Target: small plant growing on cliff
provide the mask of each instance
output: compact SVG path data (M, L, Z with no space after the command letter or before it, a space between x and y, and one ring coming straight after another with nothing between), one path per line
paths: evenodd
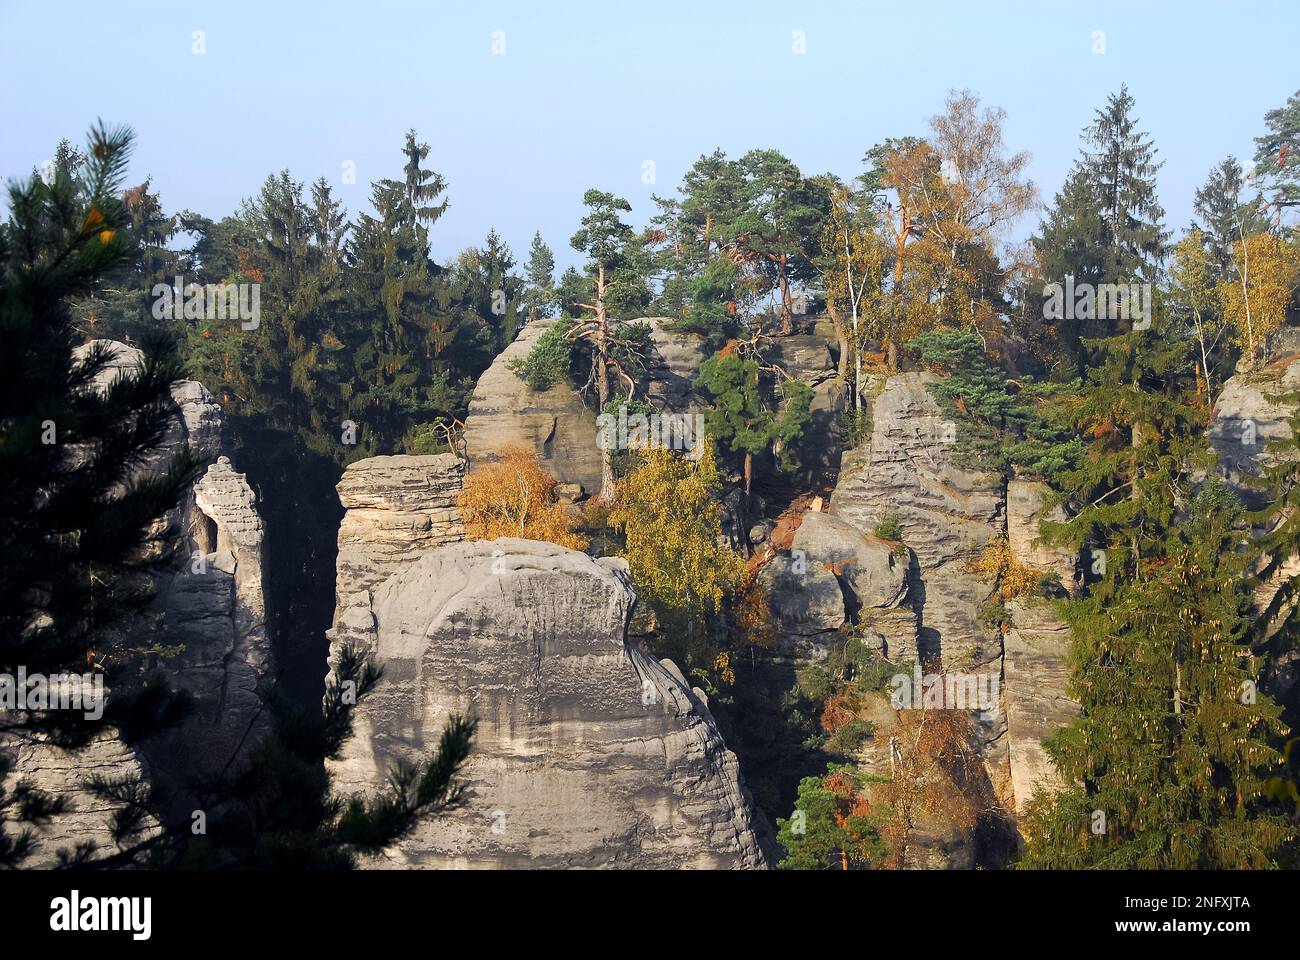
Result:
M516 358L510 361L508 365L533 391L544 391L568 378L573 356L573 343L566 335L567 325L562 321L558 321L542 333L526 357L522 359Z
M893 543L902 543L902 530L898 515L890 513L881 518L874 526L873 533L878 538Z
M467 538L474 540L491 540L501 537L513 537L550 542L577 550L586 549L588 540L574 531L564 508L554 498L555 479L546 472L535 454L522 448L506 449L498 461L480 467L468 476L458 503Z
M995 582L996 597L1004 603L1039 591L1040 577L1038 573L1020 563L1005 536L992 538L977 557L967 562L966 571Z

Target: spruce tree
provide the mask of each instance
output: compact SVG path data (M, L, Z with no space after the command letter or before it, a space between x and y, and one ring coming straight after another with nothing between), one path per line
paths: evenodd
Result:
M1194 400L1188 342L1144 330L1086 344L1098 359L1065 423L1092 440L1087 455L1051 478L1072 516L1063 524L1044 523L1044 535L1082 550L1092 578L1083 597L1062 607L1073 636L1069 690L1081 705L1081 717L1052 737L1048 750L1068 785L1059 795L1036 798L1023 826L1029 843L1023 865L1032 867L1169 868L1255 868L1273 864L1292 831L1263 798L1264 781L1279 757L1274 746L1284 732L1276 705L1256 687L1260 669L1246 642L1250 600L1240 506L1217 482L1197 489L1192 472L1207 467L1203 436L1206 408Z
M553 253L537 230L530 246L529 257L525 270L524 305L527 323L552 316L557 310L557 295L555 283L555 261Z
M1264 215L1262 197L1244 199L1242 195L1245 188L1241 167L1234 157L1228 156L1212 170L1203 186L1196 191L1194 209L1196 217L1193 227L1202 231L1214 267L1213 282L1218 283L1230 278L1233 270L1233 246L1250 234L1268 231L1268 218Z
M1270 187L1272 203L1280 211L1300 206L1300 90L1289 97L1285 105L1267 113L1264 118L1269 131L1264 135L1256 138L1255 173Z
M1040 275L1045 283L1064 283L1067 277L1073 277L1076 286L1085 283L1096 285L1102 283L1106 274L1104 258L1105 241L1100 207L1086 168L1080 163L1076 163L1031 242L1037 255ZM1081 374L1086 361L1082 341L1110 333L1096 317L1084 317L1074 314L1051 321L1062 353L1072 361L1075 371ZM1028 290L1029 303L1043 316L1043 290Z
M1166 255L1169 235L1163 225L1163 211L1157 199L1155 176L1164 163L1156 160L1156 150L1148 134L1139 130L1133 112L1135 102L1124 85L1118 94L1111 95L1085 134L1086 145L1083 163L1101 215L1105 256L1103 264L1103 283L1123 283L1141 280L1152 284L1160 279L1160 266Z

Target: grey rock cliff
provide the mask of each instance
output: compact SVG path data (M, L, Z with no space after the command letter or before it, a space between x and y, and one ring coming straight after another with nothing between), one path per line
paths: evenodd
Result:
M465 463L453 454L383 456L371 458L348 465L337 486L339 498L346 511L339 528L336 591L336 618L350 595L379 583L425 553L441 545L462 540L464 531L456 504L463 483Z
M137 630L142 646L152 641L163 647L184 647L177 657L160 658L155 667L169 674L169 683L194 695L196 712L181 725L128 747L110 730L104 731L84 750L72 754L42 740L23 746L6 788L23 779L68 799L69 811L38 832L38 848L29 865L52 865L59 849L90 841L111 851L111 821L117 807L94 796L84 784L94 772L141 777L150 783L160 804L185 811L193 805L185 784L191 777L217 774L225 767L237 768L240 751L256 744L262 726L258 716L273 667L270 642L266 634L261 560L262 526L251 488L222 453L222 410L201 383L182 380L171 387L177 414L160 447L139 467L142 472L158 469L184 443L210 465L171 513L157 522L156 529L177 546L177 559L156 574L155 598ZM108 342L114 356L93 384L100 390L142 361L140 350L118 343Z
M625 637L634 595L622 561L593 558L552 544L507 539L444 546L416 559L390 579L349 597L330 637L334 655L347 643L368 651L386 672L377 689L357 707L357 733L331 771L343 791L378 791L392 761L417 761L433 750L449 713L473 713L480 720L468 771L465 807L427 820L372 865L420 867L762 867L766 863L755 818L733 754L725 748L702 693L691 689L671 663L656 661Z

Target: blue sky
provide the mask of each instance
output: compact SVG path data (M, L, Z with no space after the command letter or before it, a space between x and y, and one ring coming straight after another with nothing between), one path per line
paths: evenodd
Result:
M1249 159L1264 116L1300 87L1294 54L1300 3L1276 2L805 2L507 2L97 3L0 1L0 176L9 178L45 161L61 136L79 141L96 117L132 125L139 136L131 179L151 176L167 210L193 209L215 218L234 210L272 172L286 167L300 180L328 177L351 212L367 205L370 180L400 174L402 134L413 126L432 147L430 164L448 179L451 206L432 234L433 255L443 261L496 226L522 259L534 229L540 228L563 266L577 257L568 247L586 187L597 186L629 198L638 224L651 214L650 193L671 194L694 158L719 146L734 156L754 147L780 148L807 173L858 174L865 149L886 137L923 133L950 88L968 88L1007 111L1006 144L1032 152L1031 176L1049 201L1078 152L1079 133L1108 95L1126 81L1165 164L1158 181L1169 225L1180 230L1191 216L1192 193L1223 155ZM346 161L356 162L357 184L341 183ZM1105 32L1105 54L1092 53L1093 31ZM195 30L204 30L206 54L192 53ZM642 183L645 161L654 161L656 184ZM505 54L493 54L493 31L504 32ZM806 54L792 52L795 30L806 38ZM1038 221L1030 216L1014 232L1023 238Z

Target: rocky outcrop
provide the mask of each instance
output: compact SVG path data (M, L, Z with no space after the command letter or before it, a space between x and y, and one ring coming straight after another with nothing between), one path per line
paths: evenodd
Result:
M1071 632L1046 602L1013 601L1010 607L1012 625L1004 637L1003 690L1007 722L1007 736L1014 807L1017 813L1023 813L1025 805L1037 790L1058 790L1063 783L1043 744L1047 738L1078 715L1078 703L1070 699L1066 691Z
M516 446L533 450L557 481L579 483L588 491L599 489L601 473L600 452L595 443L596 432L595 413L566 381L543 391L532 391L511 368L511 362L524 360L543 333L560 320L544 318L525 325L515 341L501 353L479 379L470 402L464 433L467 454L472 464L493 462L501 452Z
M418 867L759 867L766 863L759 841L761 831L740 778L736 758L723 744L703 693L691 689L671 662L658 662L625 638L634 595L622 560L600 560L551 544L507 539L445 546L416 559L390 579L349 596L330 638L334 657L346 644L368 651L385 672L376 690L356 708L356 734L330 772L345 792L382 789L389 764L399 760L417 762L435 749L445 720L451 713L472 713L479 719L463 808L423 821L374 865Z
M97 772L146 778L161 806L184 811L193 807L187 792L193 777L212 777L227 769L237 769L240 752L256 744L264 723L259 714L273 669L271 645L266 633L261 556L263 532L252 489L222 452L222 410L201 383L182 380L171 387L177 414L161 444L138 469L143 473L158 469L184 444L209 465L175 509L157 522L155 531L175 547L175 560L155 573L155 596L144 618L134 627L140 647L153 643L164 652L153 665L167 674L170 685L193 694L195 711L183 724L128 747L111 729L101 731L86 749L73 754L41 741L23 746L7 789L20 778L67 799L69 810L40 832L32 865L54 864L58 850L89 841L111 849L110 829L116 806L97 797L85 784ZM117 377L141 364L141 351L123 344L98 340L113 352L92 386L104 390ZM92 347L89 343L76 351L81 357Z
M1238 373L1226 382L1215 405L1215 417L1206 431L1217 458L1215 471L1250 509L1262 509L1269 502L1270 492L1248 482L1273 464L1279 453L1269 449L1269 441L1291 438L1290 419L1298 409L1292 395L1300 388L1300 328L1284 327L1270 336L1270 361L1260 370ZM1267 680L1269 691L1281 702L1294 706L1300 705L1300 650L1289 650L1269 662ZM1293 556L1283 562L1278 570L1255 586L1255 609L1263 611L1272 603L1282 585L1300 573L1300 556ZM1290 601L1267 626L1269 636L1278 631L1297 601Z
M1006 493L1006 521L1008 542L1011 552L1020 564L1044 573L1055 573L1064 589L1073 592L1076 587L1078 559L1069 548L1043 543L1039 527L1043 520L1059 523L1067 519L1064 511L1059 505L1047 511L1043 505L1047 488L1044 483L1017 479L1008 481Z
M142 745L155 775L155 786L182 807L190 801L187 783L219 777L225 769L237 769L238 758L269 729L269 719L261 712L273 673L272 645L266 631L262 549L264 532L255 497L244 475L235 471L228 457L220 455L196 483L186 498L188 551L179 567L160 578L155 606L162 613L163 645L181 647L179 655L159 663L170 674L171 686L193 694L196 712L179 728L151 737Z
M469 407L464 436L471 467L494 461L505 448L520 447L532 450L559 482L581 484L589 494L600 488L601 474L595 411L569 382L560 382L543 391L531 390L510 366L515 361L524 359L544 332L563 320L543 319L526 325L516 340L499 355L478 381ZM711 353L701 336L670 329L672 321L664 318L643 318L634 322L649 325L651 349L647 355L643 395L656 409L675 414L694 414L706 408L693 389L701 364Z
M16 760L14 771L4 782L5 793L9 795L19 781L24 781L52 795L66 799L66 809L33 828L36 844L31 855L21 862L24 868L48 869L58 866L60 852L72 853L80 847L92 847L102 855L115 849L113 826L121 804L99 796L87 786L93 778L149 781L149 766L141 755L123 742L115 728L108 727L99 731L90 742L76 750L66 750L39 733L31 740L9 739L0 734L0 748ZM156 820L149 818L133 840L143 840L159 830Z
M1298 407L1284 397L1300 388L1300 358L1286 355L1270 363L1258 372L1236 374L1225 383L1215 406L1215 416L1207 430L1207 436L1218 458L1216 471L1250 508L1260 508L1267 502L1265 492L1247 483L1246 477L1260 476L1274 456L1268 448L1269 441L1289 438L1291 434L1289 419Z
M346 511L339 528L335 617L349 597L361 590L377 585L435 547L462 540L464 532L456 502L463 486L465 463L453 454L384 456L371 458L348 465L337 486L339 498Z
M945 420L925 387L932 375L911 372L891 377L873 404L870 442L844 454L839 481L831 498L830 512L861 532L872 532L881 521L897 519L903 542L912 550L916 563L910 588L920 620L917 644L920 658L945 670L975 670L996 667L1002 644L996 628L980 622L979 610L991 594L991 585L966 569L968 562L1003 528L1005 511L1000 479L992 474L967 470L955 464L949 453L954 426Z
M897 662L916 660L917 617L907 597L911 554L905 546L888 542L857 529L839 517L811 509L804 513L794 534L788 556L777 555L761 568L758 579L777 623L786 638L783 652L818 658L831 634L845 624L862 624L882 654Z

